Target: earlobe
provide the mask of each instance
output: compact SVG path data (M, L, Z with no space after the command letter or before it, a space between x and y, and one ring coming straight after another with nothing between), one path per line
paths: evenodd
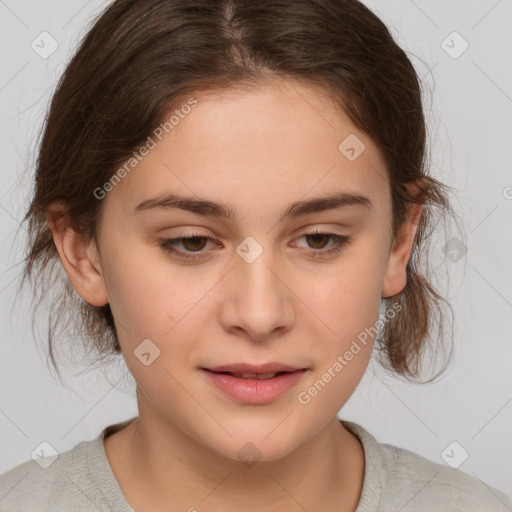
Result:
M47 218L50 229L63 266L74 288L83 300L94 306L102 306L108 303L108 298L104 281L98 252L94 241L87 240L84 236L76 232L71 225L62 203L49 206L47 213Z
M394 296L402 292L407 283L407 273L406 269L409 262L414 244L415 237L423 209L423 204L410 203L408 207L408 218L403 224L398 237L391 250L384 278L381 296L386 297Z

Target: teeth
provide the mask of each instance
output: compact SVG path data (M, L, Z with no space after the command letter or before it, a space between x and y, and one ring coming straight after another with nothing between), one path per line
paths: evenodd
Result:
M265 379L273 378L277 373L256 374L254 373L233 373L232 375L236 377L247 379L255 379L255 378L260 380Z

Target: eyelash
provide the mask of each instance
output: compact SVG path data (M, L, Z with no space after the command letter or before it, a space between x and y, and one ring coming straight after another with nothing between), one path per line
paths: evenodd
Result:
M213 240L210 237L202 236L198 233L192 233L190 236L159 240L158 244L165 252L172 254L179 259L193 261L191 260L205 259L201 254L206 251L186 251L190 254L175 249L176 245L184 240L188 240L194 238L199 238ZM318 258L341 252L340 251L351 242L351 237L324 231L316 230L316 231L305 233L298 238L314 235L328 235L336 244L331 248L326 250L322 249L308 251L310 256Z

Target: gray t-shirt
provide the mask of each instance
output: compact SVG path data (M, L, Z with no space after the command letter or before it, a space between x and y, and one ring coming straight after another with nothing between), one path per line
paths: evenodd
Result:
M362 493L356 512L430 512L434 511L451 512L512 512L512 499L505 494L460 470L441 464L435 463L411 451L387 444L380 443L364 428L352 422L341 420L344 426L356 435L362 443L365 455L365 471ZM132 419L106 427L94 440L80 442L72 449L62 453L45 470L34 460L27 461L0 475L0 512L76 512L93 511L116 512L134 512L126 500L110 467L104 450L103 441L104 436L125 427Z

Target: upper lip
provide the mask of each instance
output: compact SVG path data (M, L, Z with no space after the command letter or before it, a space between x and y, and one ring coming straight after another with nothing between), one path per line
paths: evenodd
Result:
M243 373L250 373L259 374L284 372L293 372L299 370L306 369L275 362L272 362L261 365L254 365L246 363L240 363L210 367L206 367L205 369L216 372Z

